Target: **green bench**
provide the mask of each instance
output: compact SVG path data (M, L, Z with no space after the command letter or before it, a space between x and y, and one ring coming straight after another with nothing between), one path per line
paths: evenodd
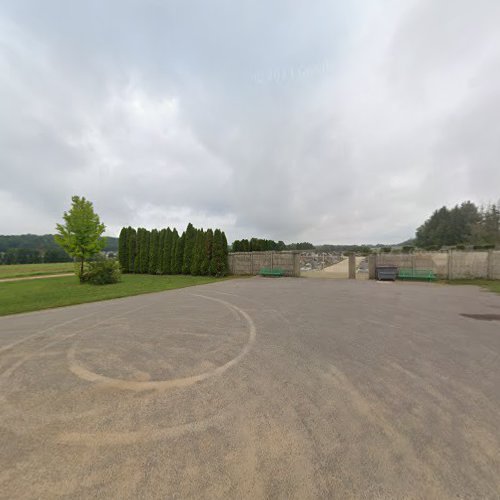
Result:
M398 279L403 280L419 280L432 281L436 280L436 276L432 270L422 269L400 268L398 272Z
M260 269L260 275L263 276L267 276L280 277L284 276L284 270L281 268L268 268L264 267Z

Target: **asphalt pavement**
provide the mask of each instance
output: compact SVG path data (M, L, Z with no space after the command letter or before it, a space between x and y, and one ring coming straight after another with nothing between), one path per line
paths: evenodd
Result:
M0 499L57 498L274 498L500 498L500 296L473 287L430 284L258 277L0 318Z

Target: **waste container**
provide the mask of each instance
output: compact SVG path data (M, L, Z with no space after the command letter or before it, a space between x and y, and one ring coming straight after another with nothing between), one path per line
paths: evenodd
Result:
M384 266L377 266L376 269L376 274L377 280L388 280L395 281L397 277L398 273L398 267L396 266L391 266L388 265Z

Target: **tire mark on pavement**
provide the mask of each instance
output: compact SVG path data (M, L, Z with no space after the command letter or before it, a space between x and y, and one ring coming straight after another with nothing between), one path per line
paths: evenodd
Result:
M76 432L66 432L62 433L56 438L56 442L69 445L81 445L91 447L96 447L114 445L127 445L134 444L138 442L155 441L162 439L176 437L188 433L201 432L222 421L226 416L219 414L205 419L191 422L161 429L156 428L137 431L107 432L86 433Z
M56 329L73 323L92 316L96 316L96 312L83 315L46 328L33 333L19 340L7 345L0 348L0 355L30 340Z
M46 344L35 352L30 353L23 357L17 362L0 374L0 385L16 370L27 361L37 356L41 352L57 344L84 332L101 325L111 320L126 316L151 306L153 304L148 304L127 311L118 315L108 317L93 324L71 333L58 338Z

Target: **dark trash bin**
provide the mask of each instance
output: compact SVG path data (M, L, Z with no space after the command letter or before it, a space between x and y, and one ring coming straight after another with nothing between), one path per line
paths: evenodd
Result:
M398 267L396 266L392 266L386 265L388 266L377 266L376 269L376 274L377 280L395 281L397 277L398 273Z

